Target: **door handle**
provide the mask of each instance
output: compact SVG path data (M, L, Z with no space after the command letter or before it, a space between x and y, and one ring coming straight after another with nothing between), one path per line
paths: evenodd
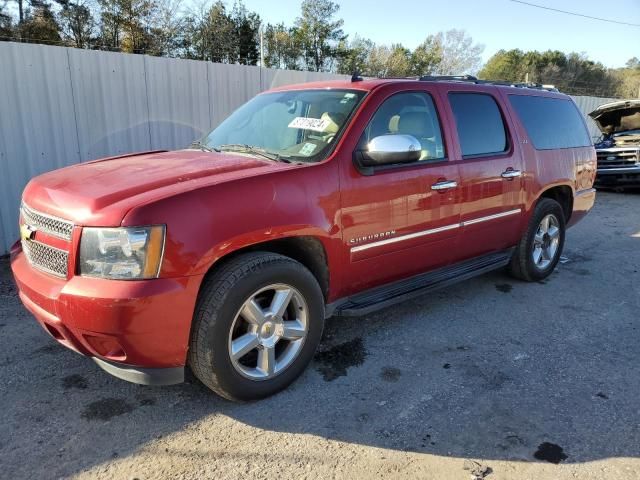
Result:
M501 176L504 178L509 179L519 177L523 174L520 170L508 169L506 171L502 172Z
M432 190L441 191L456 188L458 184L457 183L456 181L448 181L444 180L446 181L440 181L432 185L431 188Z

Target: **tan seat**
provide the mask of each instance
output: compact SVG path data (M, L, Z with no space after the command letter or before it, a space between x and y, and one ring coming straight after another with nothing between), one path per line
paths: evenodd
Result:
M437 157L437 148L435 140L435 131L430 117L423 112L408 112L400 115L397 124L397 133L411 135L417 139L421 144L422 149L421 160ZM391 124L392 118L389 126L391 131Z

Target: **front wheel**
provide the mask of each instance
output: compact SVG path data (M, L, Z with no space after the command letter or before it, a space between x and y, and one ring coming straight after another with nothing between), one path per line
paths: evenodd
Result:
M244 401L262 398L273 394L285 388L301 374L311 360L321 338L324 320L324 298L315 277L303 265L285 256L261 252L241 255L225 264L206 281L201 291L192 327L189 361L192 371L206 386L227 399Z
M542 198L536 205L527 230L517 246L510 263L509 270L514 277L527 281L540 281L551 274L558 262L564 245L566 227L563 209L558 202L549 198Z

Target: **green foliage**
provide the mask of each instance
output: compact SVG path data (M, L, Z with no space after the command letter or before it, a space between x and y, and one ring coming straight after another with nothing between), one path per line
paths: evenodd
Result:
M60 7L58 14L58 22L62 38L70 45L79 48L85 48L90 45L95 28L95 21L91 11L91 6L86 0L80 0L76 3L69 0L56 0Z
M265 67L295 70L300 70L301 66L299 60L301 53L301 48L297 39L297 33L296 29L287 27L282 23L275 25L268 24L265 29L264 34L264 47L265 51L264 58Z
M0 41L6 40L10 38L14 35L12 18L6 7L7 1L0 0Z
M347 37L342 30L343 19L334 20L334 15L339 11L339 5L329 0L303 0L301 6L301 16L295 21L295 28L296 38L301 47L303 60L308 70L319 71L332 70L333 62L338 56L339 43L345 41Z
M61 40L59 28L52 10L51 4L43 0L32 0L30 8L26 9L23 22L17 26L17 30L20 37L28 41L36 39L38 43L53 44L59 43Z
M615 75L600 63L588 59L584 54L572 53L566 54L562 52L549 50L544 52L533 51L525 52L516 49L507 51L501 50L491 57L479 74L481 78L493 80L503 80L515 82L531 82L554 85L563 92L578 95L610 96L615 95L618 91L619 82Z
M634 57L628 61L625 68L616 69L611 72L617 81L617 95L623 98L640 98L640 60L636 57Z

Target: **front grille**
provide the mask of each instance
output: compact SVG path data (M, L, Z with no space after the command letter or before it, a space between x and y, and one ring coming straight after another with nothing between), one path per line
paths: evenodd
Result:
M23 203L21 207L21 213L24 223L42 232L67 240L71 239L73 227L73 223L65 220L35 211Z
M28 261L33 267L50 274L57 276L66 278L68 271L68 252L50 246L33 240L22 240L22 247Z
M605 149L597 150L598 169L616 168L635 167L640 161L640 149L635 148L633 149L626 149L612 148L610 149Z

